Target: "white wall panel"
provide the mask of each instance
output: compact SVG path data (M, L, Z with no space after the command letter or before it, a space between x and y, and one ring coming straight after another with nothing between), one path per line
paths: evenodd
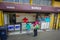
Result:
M9 24L9 18L8 14L4 13L4 24Z

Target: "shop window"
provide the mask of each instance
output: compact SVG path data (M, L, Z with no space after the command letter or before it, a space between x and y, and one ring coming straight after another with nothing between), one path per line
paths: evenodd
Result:
M10 24L22 23L26 23L26 21L29 22L34 22L36 19L36 14L35 13L31 14L25 13L19 13L13 14L14 13L10 14L9 15L9 20Z
M29 0L19 0L20 3L29 3Z
M41 1L39 0L33 0L33 4L40 4Z
M15 0L15 2L19 2L19 0Z
M2 1L6 1L8 0L4 0Z
M31 1L29 0L2 0L5 2L16 2L25 3L29 3Z
M8 0L8 2L14 2L14 0Z
M33 4L36 4L46 6L51 6L51 0L33 0Z
M38 14L38 18L39 24L41 29L49 29L50 18L49 13L43 13L41 14L42 13Z
M33 14L29 13L31 14L25 13L17 13L16 16L16 20L17 24L19 22L24 22L24 19L28 21L29 22L34 22L36 18L36 14L32 13Z
M24 0L24 3L29 3L29 0Z
M20 3L23 3L23 0L19 0Z
M46 16L47 17L51 17L49 15L49 13L45 14L42 14L38 15L38 21L45 21Z
M14 2L14 0L2 0L5 2Z

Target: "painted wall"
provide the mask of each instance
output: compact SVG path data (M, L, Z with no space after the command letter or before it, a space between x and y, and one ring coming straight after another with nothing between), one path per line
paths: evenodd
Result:
M0 26L3 26L4 24L4 22L3 11L0 11Z
M60 21L60 12L58 15L56 26L56 28L57 30L60 24L59 19Z
M58 2L54 1L52 5L54 7L60 7L60 2Z
M54 28L53 27L54 21L54 13L51 13L50 16L50 20L51 18L50 23L50 29Z
M55 7L60 7L60 2L54 1L56 0L52 0L52 6ZM56 26L56 29L58 29L59 20L60 14L59 12L58 14Z
M0 0L1 3L3 1L1 0Z

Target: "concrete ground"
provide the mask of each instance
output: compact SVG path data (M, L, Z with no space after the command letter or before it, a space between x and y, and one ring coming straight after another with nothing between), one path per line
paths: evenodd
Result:
M8 40L60 40L60 29L59 31L55 31L45 32L39 32L37 37L33 37L33 33L28 34L30 35L24 34L12 35L11 34L8 38Z

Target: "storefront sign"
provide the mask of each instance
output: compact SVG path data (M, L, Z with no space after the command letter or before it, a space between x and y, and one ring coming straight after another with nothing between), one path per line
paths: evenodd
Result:
M13 6L8 6L5 8L11 9L15 9L15 7Z
M30 7L33 9L41 10L41 7Z

